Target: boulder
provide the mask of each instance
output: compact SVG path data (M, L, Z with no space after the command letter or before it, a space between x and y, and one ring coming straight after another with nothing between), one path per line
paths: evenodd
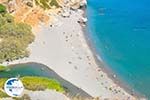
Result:
M68 8L64 7L61 14L63 18L64 17L69 17L71 13L70 10L70 8Z
M80 5L82 7L87 5L87 1L85 0L81 0Z
M11 13L15 12L15 11L17 8L16 0L10 0L8 3L8 11Z

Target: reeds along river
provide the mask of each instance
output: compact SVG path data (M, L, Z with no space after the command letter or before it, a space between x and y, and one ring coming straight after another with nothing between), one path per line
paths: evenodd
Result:
M68 81L64 79L51 69L47 66L43 64L37 63L31 62L33 63L27 63L21 64L11 65L7 67L9 68L5 71L0 72L0 78L8 78L17 77L30 76L34 76L45 77L56 80L62 85L68 94L68 96L72 96L71 97L78 95L83 98L91 98L91 96L81 89L74 85Z
M126 84L130 86L130 88L144 95L150 99L150 5L150 0L88 0L87 14L88 18L88 30L91 41L93 41L94 47L95 47L97 52L101 57L104 62L117 76L122 81Z

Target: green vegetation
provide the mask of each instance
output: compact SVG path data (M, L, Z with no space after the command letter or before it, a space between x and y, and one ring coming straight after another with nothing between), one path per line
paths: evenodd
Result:
M36 4L43 8L44 9L49 9L53 6L57 7L58 9L59 5L58 2L55 0L35 0Z
M25 77L21 78L21 79L23 83L25 88L29 90L34 90L32 91L38 90L53 89L59 92L64 92L64 90L60 84L56 81L51 79L40 77Z
M8 97L10 97L8 95L0 90L0 98L3 97L3 98Z
M0 13L5 13L6 11L6 7L4 5L0 4Z
M23 83L23 84L25 88L26 89L34 91L49 89L55 90L59 92L64 92L64 90L62 86L55 80L47 78L41 77L26 76L21 78L20 78ZM6 93L2 92L4 85L7 79L5 78L0 78L0 98L4 97L8 97L8 95ZM23 97L16 99L19 100L25 100L21 98L28 98L27 94L26 96L25 94Z
M27 49L28 45L33 41L34 41L34 35L33 35L31 30L32 28L28 25L24 23L15 23L14 20L13 16L12 16L7 13L5 14L0 14L0 62L16 60L17 59L29 56L29 51Z
M0 97L9 97L7 94L2 91L3 89L4 84L7 79L5 78L0 78Z
M7 70L7 67L5 66L0 65L0 72Z
M59 5L56 0L51 0L50 5L51 6L59 7Z
M7 79L5 78L0 78L0 89L3 89L4 84Z

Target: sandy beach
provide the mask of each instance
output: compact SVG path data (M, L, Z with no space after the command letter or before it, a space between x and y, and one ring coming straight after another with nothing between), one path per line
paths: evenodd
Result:
M111 100L135 100L135 98L128 93L122 88L118 85L113 82L111 78L109 78L107 74L101 70L100 65L97 65L94 56L87 43L84 36L84 33L81 26L77 21L81 18L84 12L85 11L82 10L78 11L71 11L71 16L68 18L64 18L58 15L55 16L55 22L51 28L50 25L44 25L42 22L38 27L39 30L33 32L36 34L36 38L34 42L29 46L29 50L31 51L31 55L27 58L22 59L18 60L8 63L3 63L6 65L22 63L31 62L36 62L41 63L48 66L52 69L59 75L68 81L87 92L87 93L93 97L100 97L102 100L107 98Z

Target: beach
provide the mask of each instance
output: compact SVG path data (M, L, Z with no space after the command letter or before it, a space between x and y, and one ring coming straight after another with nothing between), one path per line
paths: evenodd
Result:
M71 10L71 14L70 17L65 18L58 15L55 15L55 21L52 26L50 24L44 25L46 24L42 23L38 26L37 30L33 30L33 31L36 35L35 41L30 45L28 49L29 49L31 54L28 58L21 59L8 63L6 62L3 64L8 65L21 63L34 62L41 63L47 66L54 71L63 78L73 84L79 88L83 89L86 92L93 97L100 97L102 100L107 98L111 100L136 100L136 98L131 95L118 85L114 83L112 79L108 77L107 73L103 72L102 70L96 62L92 52L90 48L85 39L84 32L81 25L78 23L79 19L83 17L84 11L82 10L75 11Z

